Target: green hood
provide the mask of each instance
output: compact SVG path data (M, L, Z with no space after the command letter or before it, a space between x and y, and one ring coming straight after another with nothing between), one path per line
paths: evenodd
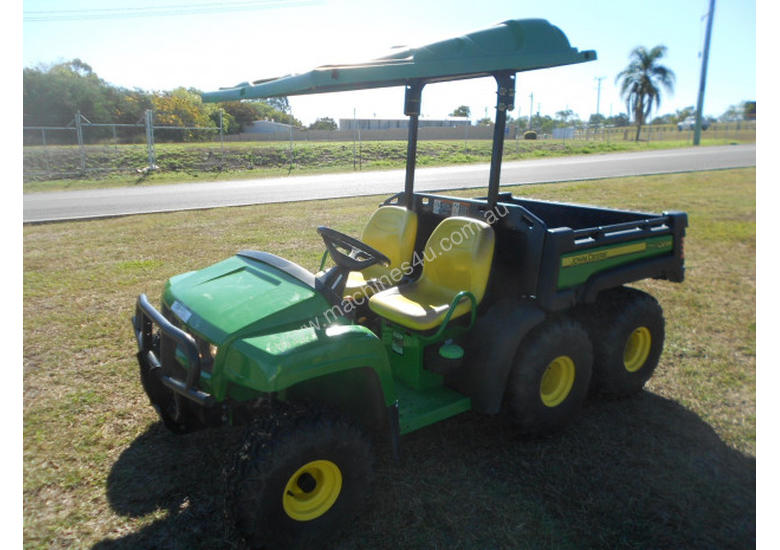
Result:
M218 346L230 336L240 332L243 336L290 328L298 328L330 307L327 301L315 288L314 275L295 264L268 253L244 251L235 256L198 271L187 273L173 277L167 283L163 299L166 305L184 324Z

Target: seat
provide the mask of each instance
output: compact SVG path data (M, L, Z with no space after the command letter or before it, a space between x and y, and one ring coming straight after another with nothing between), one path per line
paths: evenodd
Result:
M490 273L495 243L495 235L490 225L480 220L457 216L444 219L434 230L427 241L423 256L423 269L420 278L415 281L378 292L369 299L369 307L376 314L394 323L416 331L426 331L441 325L456 295L462 291L471 292L478 305L484 295ZM461 300L455 307L451 320L461 316L471 311L471 300Z
M364 296L370 296L376 288L385 288L389 286L398 284L400 280L394 280L390 273L395 269L401 270L405 262L411 262L417 231L417 213L398 206L382 206L373 213L362 233L361 240L365 243L386 255L390 260L390 265L386 267L380 264L373 265L362 271L349 273L343 295L358 299Z

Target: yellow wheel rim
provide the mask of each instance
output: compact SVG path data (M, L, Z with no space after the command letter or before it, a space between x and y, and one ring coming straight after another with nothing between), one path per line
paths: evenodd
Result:
M342 486L342 474L337 465L327 460L316 460L306 464L297 470L289 479L285 487L282 499L283 509L290 518L299 521L311 521L325 514L333 505L339 496Z
M644 365L650 353L652 341L651 333L647 327L641 326L633 330L626 343L623 356L625 369L629 372L636 372Z
M566 399L570 392L575 380L575 365L573 360L568 356L562 355L554 359L548 364L542 377L540 388L540 396L544 405L548 407L554 407L559 405Z

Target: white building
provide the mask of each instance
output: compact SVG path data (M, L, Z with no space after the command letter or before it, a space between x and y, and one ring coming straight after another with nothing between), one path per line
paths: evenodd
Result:
M366 130L380 130L398 128L408 128L409 122L409 118L391 119L359 119L339 119L339 130L351 130L355 129ZM469 119L465 117L449 117L442 119L419 119L419 127L455 127L470 126L471 124Z

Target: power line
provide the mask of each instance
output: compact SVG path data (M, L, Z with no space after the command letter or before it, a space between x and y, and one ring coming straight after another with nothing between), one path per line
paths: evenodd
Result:
M126 19L130 18L193 15L222 13L305 6L320 3L316 0L244 0L246 1L212 2L206 2L198 4L172 4L160 6L109 8L74 9L68 10L33 10L24 12L24 22L69 21L107 19Z

